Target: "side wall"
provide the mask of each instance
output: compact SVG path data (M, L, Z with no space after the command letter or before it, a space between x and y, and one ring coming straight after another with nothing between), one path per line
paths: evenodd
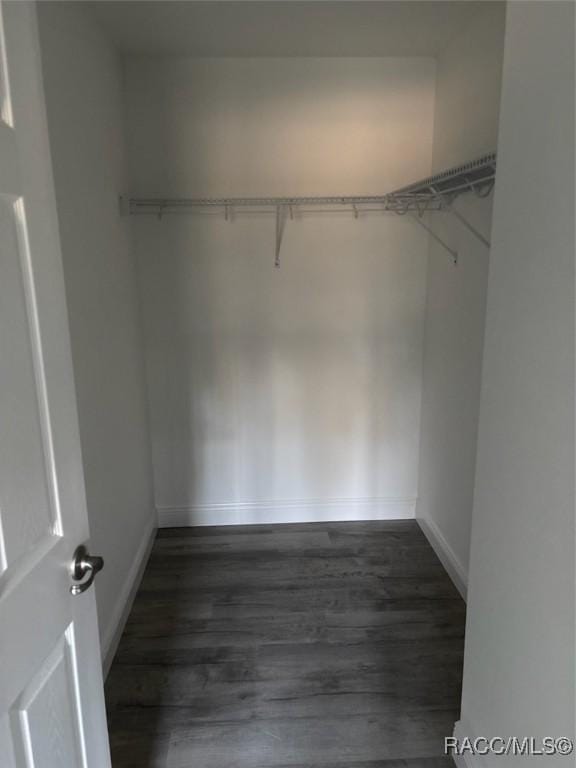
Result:
M574 425L575 274L574 199L574 4L549 2L513 2L508 4L499 141L499 167L495 193L492 254L488 290L488 304L471 548L470 581L461 721L456 732L467 737L492 736L574 737L575 570ZM526 757L492 757L470 763L479 766L523 766ZM574 756L543 758L543 764L574 766Z
M274 270L274 217L261 216L167 216L132 220L141 270L156 498L161 524L248 523L413 516L416 497L427 237L413 220L395 215L297 215L285 225L281 270ZM430 173L435 66L431 59L311 59L167 60L129 59L127 73L132 189L140 195L254 196L382 193Z
M453 217L447 214L430 220L436 232L460 253L457 267L440 245L431 240L428 272L419 483L417 514L420 524L464 596L466 590L474 481L489 251ZM471 25L454 39L438 60L433 155L433 167L437 171L467 162L496 149L504 25L504 8L502 4L486 3ZM492 200L465 195L454 206L486 236L490 236Z
M155 525L153 506L142 348L134 263L128 223L119 216L118 194L125 190L121 63L108 42L78 4L42 2L38 9L48 118L64 266L91 537L90 549L104 557L105 567L95 583L103 654L110 656L127 602Z

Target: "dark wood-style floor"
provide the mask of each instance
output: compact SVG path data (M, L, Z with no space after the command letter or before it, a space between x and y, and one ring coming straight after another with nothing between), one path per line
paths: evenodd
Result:
M412 521L173 529L160 531L106 685L113 768L389 768L433 768L452 765L443 755L443 738L451 733L458 716L461 684L465 606L416 523Z

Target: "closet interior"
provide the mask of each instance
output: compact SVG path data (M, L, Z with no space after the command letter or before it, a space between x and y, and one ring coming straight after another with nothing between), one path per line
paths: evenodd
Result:
M107 563L97 582L97 599L107 690L113 762L115 766L348 766L445 765L443 741L458 720L494 184L498 173L497 148L505 9L501 2L39 2L38 20L75 375L92 547Z

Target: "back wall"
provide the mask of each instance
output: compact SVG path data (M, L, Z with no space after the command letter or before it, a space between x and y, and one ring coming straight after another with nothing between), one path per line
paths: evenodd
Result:
M156 500L161 524L217 524L413 516L416 501L427 249L427 237L414 221L393 215L298 215L285 226L281 270L274 270L274 218L255 215L231 217L184 215L133 219L144 322ZM247 196L380 194L431 173L435 67L433 59L131 59L127 61L128 138L132 194L178 196Z

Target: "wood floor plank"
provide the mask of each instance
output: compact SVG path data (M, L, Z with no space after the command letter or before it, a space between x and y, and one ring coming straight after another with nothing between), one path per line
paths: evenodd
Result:
M446 768L452 762L442 755L443 740L457 720L461 686L465 606L416 523L412 521L310 524L160 530L106 685L107 704L114 768L288 768Z
M440 732L450 733L453 726L452 711L447 710L408 715L404 712L383 719L375 715L348 715L338 718L297 718L281 720L202 725L174 730L170 739L167 762L167 768L234 768L251 768L255 765L269 766L305 760L305 765L314 766L320 761L359 761L373 758L376 750L381 759L387 759L427 757L441 749Z

